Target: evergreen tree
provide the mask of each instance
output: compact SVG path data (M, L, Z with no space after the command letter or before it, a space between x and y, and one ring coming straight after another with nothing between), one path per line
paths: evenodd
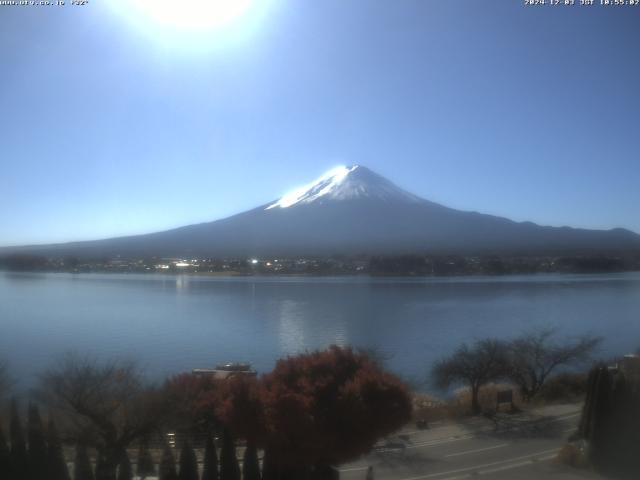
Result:
M138 453L137 462L137 476L142 480L149 476L155 476L155 466L150 452L146 443L142 442L139 449Z
M211 435L207 435L205 444L204 459L204 464L203 469L202 480L219 480L218 467L218 460L216 448Z
M12 480L28 480L28 461L26 445L24 434L16 400L13 399L11 406L10 434L11 448L10 458L11 464Z
M599 368L596 384L596 392L594 397L593 416L590 438L591 442L590 449L590 457L595 466L599 467L605 465L609 449L610 422L611 408L612 379L607 367Z
M74 464L74 480L94 480L94 475L91 464L86 447L79 443L76 447L76 452Z
M262 472L262 480L278 480L279 476L278 472L278 468L273 459L273 456L267 448L264 453L263 459Z
M1 424L0 427L0 479L10 478L10 452Z
M117 480L133 480L133 472L132 467L127 451L123 450L121 459L118 468Z
M184 441L181 451L180 458L179 480L199 480L197 458L195 452L188 441Z
M44 430L38 407L30 403L28 407L27 433L28 441L28 466L29 478L32 480L41 480L47 477L47 448Z
M104 455L100 449L97 452L94 472L95 476L95 480L105 480L104 476L105 474Z
M47 464L48 478L51 480L70 480L68 469L62 446L54 421L51 418L48 423L47 432L47 441L48 445L47 454Z
M580 433L589 442L588 457L596 468L612 478L629 479L637 479L640 466L640 459L636 445L640 445L640 391L629 382L625 369L610 370L604 366L593 369L589 377L589 387L581 424Z
M223 442L221 454L220 476L220 480L240 480L240 471L236 455L235 443L229 431L225 428L223 432Z
M586 396L579 425L578 432L582 438L590 439L594 415L593 412L595 400L594 401L597 391L596 387L597 385L597 378L599 374L599 368L595 367L590 370L587 381Z
M639 452L638 448L629 448L629 444L639 447L637 429L640 425L634 421L634 407L635 401L632 388L628 383L624 374L620 372L615 377L612 385L611 408L608 442L609 440L607 462L609 471L617 473L616 476L624 478L624 472L634 472L633 478L637 478L640 464L637 458Z
M254 443L250 442L245 450L243 461L243 480L259 480L261 479L259 463L257 452L257 449Z
M109 468L107 464L105 452L103 450L99 450L96 462L95 473L95 480L116 480L115 476L116 472Z
M178 480L178 475L176 471L176 467L175 460L173 453L170 447L167 444L164 449L159 467L159 480Z

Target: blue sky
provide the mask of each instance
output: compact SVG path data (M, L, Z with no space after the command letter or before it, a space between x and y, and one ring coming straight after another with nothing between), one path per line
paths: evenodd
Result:
M224 217L268 202L339 164L363 164L420 196L451 206L546 224L600 228L625 227L640 232L640 54L640 7L524 7L520 1L350 0L297 1L255 0L246 12L221 28L203 32L158 24L121 0L117 9L97 0L84 7L0 7L0 245L77 240L147 232Z

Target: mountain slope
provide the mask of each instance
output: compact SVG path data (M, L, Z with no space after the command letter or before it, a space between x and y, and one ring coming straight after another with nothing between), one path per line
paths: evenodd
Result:
M231 257L347 254L438 253L475 254L549 254L611 252L640 250L640 236L625 229L593 230L541 226L528 222L519 223L500 217L452 209L420 198L398 187L388 180L360 165L335 169L314 182L264 206L220 220L151 234L94 241L44 246L3 249L5 253L18 251L49 255L74 255L84 257L102 257L106 256L141 257L155 256L172 257L186 256Z

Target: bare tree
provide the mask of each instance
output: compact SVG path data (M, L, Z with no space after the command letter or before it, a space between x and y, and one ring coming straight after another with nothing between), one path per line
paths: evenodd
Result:
M557 332L553 329L542 329L526 333L510 342L509 347L509 367L508 376L519 388L524 400L530 400L539 392L552 372L559 367L577 365L588 361L601 340L600 338L588 335L581 337L574 341L567 340L560 342L554 341L553 336Z
M69 353L53 368L42 375L39 393L42 398L58 416L62 416L66 422L69 436L80 443L92 445L99 450L104 461L105 478L115 480L116 470L123 451L134 441L147 435L158 428L164 411L164 403L158 391L145 383L141 374L134 364L129 362L113 361L101 363L93 359Z
M483 385L503 377L506 371L507 352L507 345L502 341L495 339L486 339L475 342L471 347L464 343L456 350L454 354L437 362L431 372L432 378L439 387L447 388L455 384L464 384L470 388L472 400L472 410L476 415L481 410L478 398L480 389Z

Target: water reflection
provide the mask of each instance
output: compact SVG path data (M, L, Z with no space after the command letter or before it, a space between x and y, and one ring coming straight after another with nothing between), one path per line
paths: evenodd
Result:
M463 342L488 336L509 337L535 326L556 326L564 336L591 333L605 337L602 356L636 350L640 344L640 323L636 317L640 307L640 274L601 276L547 276L457 279L276 278L204 278L185 275L15 274L0 273L0 356L9 358L15 378L31 376L44 368L56 354L72 349L101 354L136 356L152 373L185 370L224 361L250 360L259 371L269 371L278 357L333 344L378 348L392 355L390 367L403 374L423 379L431 363Z
M177 275L175 281L175 286L177 293L185 293L189 289L190 277L186 275Z
M277 334L280 350L283 355L292 354L321 348L333 344L341 346L349 346L349 335L347 317L344 312L332 312L328 314L321 309L315 310L315 314L308 315L315 307L308 301L299 301L287 299L277 301Z
M285 354L291 354L303 351L308 348L305 338L305 329L303 323L303 319L297 302L290 300L285 300L278 303L279 310L278 335L280 350Z

